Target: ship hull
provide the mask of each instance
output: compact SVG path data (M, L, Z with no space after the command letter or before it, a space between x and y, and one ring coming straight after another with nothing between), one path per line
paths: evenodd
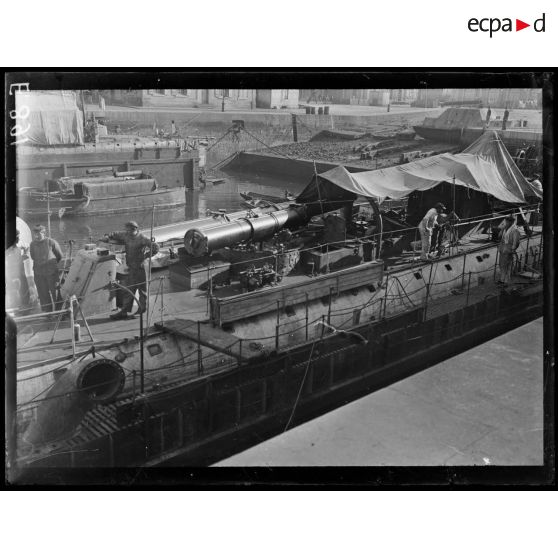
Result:
M32 154L26 153L18 155L16 159L16 182L18 190L25 188L42 189L48 180L55 180L65 176L87 176L104 168L109 168L116 172L140 170L150 175L162 186L174 187L183 186L190 189L199 189L197 151L183 152L173 147L162 147L160 148L124 148L111 151L94 150L88 151L79 149L59 151L55 149L45 149Z
M482 128L455 128L449 129L420 126L414 126L415 132L422 137L432 141L441 142L459 145L469 145L482 136L486 129ZM529 145L534 145L540 150L542 146L542 132L534 130L529 130L518 128L511 128L506 130L496 129L502 141L508 150L513 153L515 149L525 148Z
M260 376L258 393L263 394L275 389L282 393L282 406L273 407L273 399L251 420L248 415L256 404L256 399L242 401L242 392L238 397L241 402L237 414L241 419L230 421L228 430L215 433L196 443L146 459L145 466L208 466L284 432L287 425L291 428L331 411L365 395L392 384L537 318L542 315L542 291L527 297L515 306L502 300L472 305L468 311L468 316L474 316L473 322L465 326L463 311L449 313L432 320L422 321L418 315L411 313L385 325L381 334L383 343L378 343L378 333L362 328L360 333L368 336L369 346L347 346L346 339L338 338L322 342L315 347L317 357L312 360L311 371L303 382L303 376L309 352L292 353L267 375ZM244 378L256 378L259 367L240 369L235 376L229 378L229 385L236 381L241 390L248 391ZM438 332L421 345L411 340L429 330ZM216 392L207 402L207 407L214 410L223 400ZM291 420L291 416L301 383L304 387ZM494 319L493 311L498 306L499 318ZM250 388L256 391L257 380L252 382ZM285 381L287 374L291 377L288 385ZM196 420L205 418L203 412ZM292 375L294 366L298 372Z
M45 216L50 212L52 217L79 216L87 216L129 212L149 208L155 206L159 209L166 209L185 205L185 188L170 188L168 189L160 189L152 192L130 193L129 195L109 196L98 198L80 198L76 199L71 197L61 198L52 196L48 203L45 198L37 200L20 192L20 212L25 216Z
M165 466L205 466L230 456L254 444L375 390L400 380L440 361L540 316L543 302L542 286L521 296L501 294L425 320L421 308L372 324L364 324L354 329L367 343L350 343L344 335L336 335L297 347L259 362L242 365L219 374L202 376L184 385L158 393L152 399L129 401L117 406L113 419L106 410L92 412L102 422L93 427L97 435L88 437L86 426L72 445L46 455L34 454L25 470L25 458L18 463L18 473L33 477L34 467L47 468Z
M419 126L414 126L413 128L418 135L426 139L433 141L446 143L461 144L464 130L460 129L444 129ZM473 141L482 135L483 130L479 129L477 134L473 133L477 131L469 129L467 131L470 137L474 138L470 141Z
M468 253L388 274L378 288L378 305L370 305L370 293L367 288L322 297L302 304L302 313L296 305L290 309L301 320L302 328L293 317L280 326L276 322L276 312L269 312L270 331L264 321L256 319L251 328L238 316L232 320L233 332L241 339L260 339L262 343L231 344L229 339L223 339L224 352L215 354L217 369L205 369L208 358L199 345L203 329L183 338L174 325L161 326L166 336L174 339L176 354L172 353L169 340L163 353L145 357L147 369L165 369L164 376L169 376L173 370L150 358L166 358L173 362L183 354L195 355L188 370L176 370L182 380L164 379L169 384L140 398L126 389L119 401L93 410L75 437L26 457L22 455L19 466L35 464L41 467L109 467L179 465L198 466L207 465L240 451L255 443L376 389L383 387L541 315L543 306L543 294L541 281L512 294L482 286L492 282L495 275L495 245L483 245ZM527 269L540 268L542 247L539 236L522 239L518 263ZM335 305L350 302L353 309L365 294L368 307L346 318ZM127 369L138 369L136 349L118 347L112 350L129 356L125 363ZM212 347L216 345L218 327L208 325ZM333 335L327 328L310 326L308 322L333 324ZM389 292L395 300L388 303L382 292ZM424 299L425 277L431 285ZM478 292L468 290L474 283ZM400 287L402 296L393 296ZM48 376L41 372L40 378L47 380Z

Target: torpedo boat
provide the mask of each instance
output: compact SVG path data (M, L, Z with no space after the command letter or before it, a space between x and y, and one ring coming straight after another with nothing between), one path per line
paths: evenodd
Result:
M106 318L118 303L118 291L126 286L116 282L116 255L104 247L90 246L76 257L62 287L63 308L51 314L52 328L39 329L33 316L17 316L18 336L17 387L13 393L14 438L10 457L13 470L23 475L38 467L57 468L183 465L198 466L210 464L447 357L542 314L543 253L541 203L501 143L489 134L465 153L439 155L390 169L350 174L343 166L317 175L296 199L266 213L224 215L181 224L182 245L171 275L151 282L148 311L134 319L114 323ZM426 260L419 259L417 224L435 199L457 214L442 231L442 238ZM498 234L505 215L515 216L520 234L511 283L500 285ZM408 198L405 214L379 210L379 201ZM367 213L359 201L371 207Z

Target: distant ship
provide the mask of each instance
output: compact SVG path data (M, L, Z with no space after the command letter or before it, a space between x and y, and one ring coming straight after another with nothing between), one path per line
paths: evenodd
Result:
M517 120L511 119L507 121L506 129L502 131L503 125L503 120L500 115L494 117L494 113L490 113L492 117L487 123L488 109L467 107L449 107L436 118L426 117L422 125L414 126L415 132L423 138L439 142L459 144L470 144L477 139L487 130L497 131L508 150L513 153L514 149L525 147L530 144L537 144L542 145L542 132L541 128L528 127L529 123L527 120Z

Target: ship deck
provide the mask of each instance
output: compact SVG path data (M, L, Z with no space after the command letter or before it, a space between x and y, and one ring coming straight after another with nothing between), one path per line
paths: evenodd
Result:
M40 318L30 318L18 323L17 350L18 371L22 372L47 361L67 358L71 356L71 337L69 320L65 319L60 321L57 331L54 332L56 320ZM176 319L186 319L196 321L209 321L209 304L207 292L195 289L187 291L181 290L169 281L169 271L166 269L154 274L151 285L150 308L149 315L144 315L144 327L146 331L156 323ZM98 350L125 339L133 339L139 336L140 321L137 317L126 320L110 320L111 311L87 317L87 323L93 337L95 346ZM468 295L465 289L453 291L451 295L432 301L427 308L427 316L432 317L462 306L467 302L472 304L488 296L497 295L501 288L495 281L489 281L469 289ZM459 246L453 248L451 253L433 261L443 261L470 251L483 249L494 246L486 234L474 234L460 240ZM399 257L388 260L387 272L403 271L426 265L411 252L405 252ZM77 318L81 326L81 340L76 343L76 353L84 352L90 349L92 342L84 323L79 314ZM304 275L286 276L281 285L301 283L308 277ZM525 275L513 277L513 284L519 287L531 283L532 279ZM542 227L533 227L533 233L541 233ZM227 295L232 294L229 287L222 291Z
M22 458L30 463L38 464L53 451L69 455L73 465L74 449L108 436L109 444L115 443L112 435L119 431L119 417L138 397L134 390L125 392L116 402L105 405L98 405L87 413L75 435L63 441L50 444L41 450L24 444L19 448ZM67 321L63 321L52 344L53 323L42 320L41 329L25 332L25 325L21 324L18 336L18 382L36 374L36 366L48 359L60 361L71 357L70 329ZM204 321L208 319L208 308L206 292L200 291L174 291L171 287L163 296L162 314L168 331L184 328L191 331L184 333L195 336L194 323L185 320ZM426 319L443 316L454 310L481 302L500 293L502 289L494 282L489 280L473 284L468 290L453 289L450 294L428 302L426 309ZM97 352L102 356L103 347L107 347L125 339L137 338L139 334L139 322L137 318L121 321L111 321L107 313L88 319ZM215 340L212 349L216 358L215 366L208 366L204 371L204 379L194 369L186 375L181 368L165 371L165 388L175 389L200 380L206 381L230 369L234 363L241 360L240 355L229 355L231 360L219 358L220 349L217 345L229 346L226 333L223 340ZM487 235L473 235L461 241L454 254L440 259L445 260L473 251L494 248L495 243L488 241ZM403 271L430 264L415 260L412 254L408 253L392 260L388 272ZM540 275L523 274L515 277L510 289L534 284L531 289L540 289ZM150 325L162 320L156 316L162 307L157 305L161 293L151 295L153 314L149 320ZM82 325L82 340L76 350L85 354L92 347L86 330ZM148 376L146 390L156 389L157 378ZM167 282L168 276L164 273L159 279L162 285ZM109 454L115 454L112 445ZM535 233L540 232L540 228L535 228Z

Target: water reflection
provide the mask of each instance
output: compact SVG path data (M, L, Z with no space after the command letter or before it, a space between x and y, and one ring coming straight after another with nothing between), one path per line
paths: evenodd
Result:
M214 174L226 179L223 183L207 186L197 192L187 192L185 207L168 209L146 208L140 211L85 217L77 217L65 216L61 219L51 218L51 237L59 241L66 250L70 240L74 241L74 249L78 249L110 232L123 229L124 223L131 220L137 221L141 228L150 229L153 220L154 227L192 219L205 215L207 210L225 209L231 211L241 209L241 198L239 193L245 191L282 196L287 189L294 194L299 193L306 185L306 181L302 182L265 176L259 176L235 173L215 172ZM38 222L37 218L29 217L22 213L22 217L31 226ZM40 220L46 225L46 217Z

